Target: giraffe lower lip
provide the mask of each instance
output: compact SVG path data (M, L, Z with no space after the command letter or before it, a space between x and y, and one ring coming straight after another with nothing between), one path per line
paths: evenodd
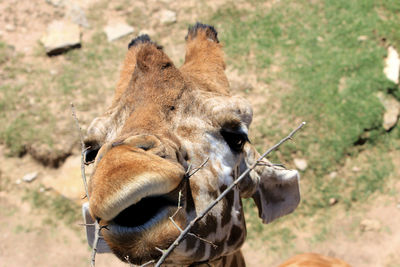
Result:
M142 227L149 224L150 222L154 222L160 219L165 216L160 216L170 207L176 206L178 204L164 196L153 196L151 197L147 197L132 205L125 209L116 216L112 221L116 225L128 228L133 228Z

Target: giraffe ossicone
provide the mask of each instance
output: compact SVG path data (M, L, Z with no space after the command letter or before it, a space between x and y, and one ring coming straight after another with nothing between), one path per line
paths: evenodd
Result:
M88 129L85 139L87 162L93 162L94 170L88 184L90 198L88 210L92 217L108 227L101 230L105 241L113 253L122 260L135 264L143 264L151 260L157 260L161 255L160 249L165 249L176 239L180 232L168 218L175 213L174 221L182 229L202 211L242 173L257 160L259 154L249 142L248 133L253 114L250 104L244 98L230 95L228 81L224 72L225 68L224 55L214 27L198 23L189 28L186 40L186 52L184 65L177 69L160 47L147 36L139 36L130 43L111 105L103 115L94 119ZM259 164L247 177L192 228L193 235L188 235L165 261L166 265L186 265L208 263L217 266L245 266L240 249L246 237L246 230L241 198L253 198L264 224L293 211L300 201L298 172L269 164ZM208 158L207 163L188 179L186 174L189 167L200 166Z

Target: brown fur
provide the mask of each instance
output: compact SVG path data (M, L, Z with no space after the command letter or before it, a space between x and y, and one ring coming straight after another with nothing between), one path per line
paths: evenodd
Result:
M334 258L314 253L304 253L306 254L301 254L293 257L288 260L279 266L280 267L350 267L350 265L339 259Z

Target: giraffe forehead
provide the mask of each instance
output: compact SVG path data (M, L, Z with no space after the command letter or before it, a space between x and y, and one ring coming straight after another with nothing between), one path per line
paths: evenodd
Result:
M193 91L190 97L191 100L188 104L193 108L192 113L204 117L209 120L214 124L221 125L228 123L234 123L243 122L247 127L251 124L253 114L251 106L249 102L243 98L238 96L220 95L216 95L212 93L208 92L200 91Z

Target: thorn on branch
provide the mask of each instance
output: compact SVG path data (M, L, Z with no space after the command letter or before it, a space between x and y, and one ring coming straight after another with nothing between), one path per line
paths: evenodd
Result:
M100 226L100 229L98 230L104 229L109 230L108 225L104 225L106 226Z
M91 224L90 224L81 223L77 225L81 226L95 226L95 224Z
M180 232L184 232L183 231L176 223L173 219L172 217L169 217L170 220L174 225Z
M171 218L174 218L179 211L180 211L182 207L181 204L182 192L180 189L178 196L178 203L177 208L173 215L172 214Z
M156 250L162 253L164 253L164 250L161 249L157 247L155 247Z
M190 173L187 171L187 175L186 173L185 175L187 179L194 175L194 174L206 165L209 160L209 157L207 157L207 158L200 166L196 168ZM189 171L189 168L188 169Z
M192 236L200 240L209 244L215 249L219 248L218 247L217 245L206 239L202 238L197 235L193 233L188 233L188 235Z
M151 264L155 263L155 260L152 260L142 265L140 265L140 267L144 267Z

